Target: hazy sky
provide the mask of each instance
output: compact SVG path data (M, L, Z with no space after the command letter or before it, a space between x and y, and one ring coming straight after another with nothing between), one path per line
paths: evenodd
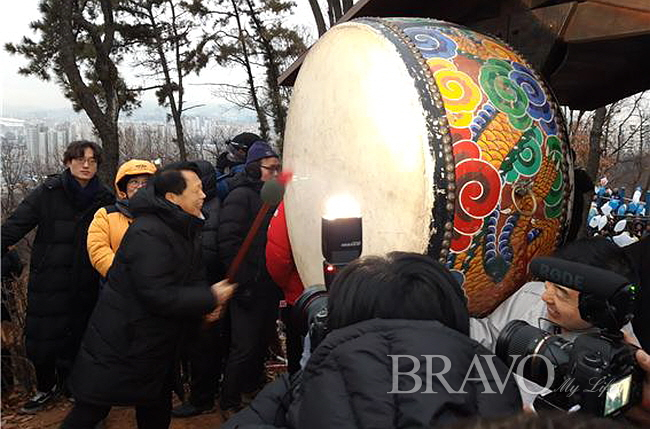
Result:
M2 101L0 111L2 117L7 106L36 107L46 104L53 107L66 107L70 105L61 94L56 84L43 82L35 78L20 76L16 70L27 62L21 57L12 56L4 51L4 44L8 42L19 42L23 35L32 34L28 26L31 21L38 19L38 0L22 0L18 2L14 2L10 8L0 15L0 41L2 45L0 52L0 97Z
M4 116L16 108L70 108L70 102L64 98L59 87L53 82L44 82L36 78L22 76L17 73L19 67L28 63L22 56L12 56L4 51L4 44L8 42L18 43L24 35L35 36L29 26L30 22L38 19L40 15L38 11L38 0L19 0L12 3L0 16L0 42L2 46L0 50L0 117ZM215 68L203 71L199 77L191 77L189 81L195 83L216 82L220 83L227 82L233 83L239 80L238 76L229 70ZM212 96L210 87L202 86L187 86L187 100L189 104L208 103L214 103L218 101ZM307 0L296 0L297 6L295 13L295 22L313 29L315 26ZM155 104L153 93L143 99L148 103ZM135 78L126 76L130 83L134 84L139 83Z

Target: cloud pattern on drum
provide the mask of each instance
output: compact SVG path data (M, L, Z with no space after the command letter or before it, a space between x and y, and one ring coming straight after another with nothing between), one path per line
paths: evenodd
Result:
M505 177L505 181L510 184L514 183L522 177L531 177L539 172L541 165L543 156L542 151L543 135L539 128L535 127L530 127L523 135L518 143L506 158L501 165L501 172Z
M457 45L452 39L444 35L439 31L430 27L415 27L411 28L405 28L404 31L414 42L421 51L423 56L426 58L434 57L435 58L452 58L456 55Z
M426 62L438 84L439 90L445 101L446 109L450 112L449 117L450 124L455 127L467 127L472 123L474 116L474 112L481 102L484 97L480 88L473 80L470 76L463 72L458 70L455 64L449 61L435 58Z
M455 196L453 219L453 230L447 262L469 297L470 312L475 315L486 314L523 284L529 277L527 267L531 257L552 252L562 237L566 194L567 144L560 141L558 120L551 99L540 80L519 55L497 40L464 28L438 21L411 19L406 20L392 19L392 23L396 25L410 38L425 60L440 93L450 126L455 167Z
M481 86L485 91L491 103L500 111L506 113L513 127L519 130L526 130L532 125L532 119L527 110L529 102L526 92L510 77L510 72L512 68L511 64L506 61L498 59L490 58L486 62L480 69L480 82Z

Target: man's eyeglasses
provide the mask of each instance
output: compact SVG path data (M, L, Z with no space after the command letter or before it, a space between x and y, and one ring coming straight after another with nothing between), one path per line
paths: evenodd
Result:
M73 160L81 164L89 163L87 164L89 165L96 165L97 163L96 159L94 158L86 158L82 156L81 157L77 157L73 158Z
M260 165L260 167L267 170L272 172L273 173L280 173L282 170L282 166L280 165L268 166Z

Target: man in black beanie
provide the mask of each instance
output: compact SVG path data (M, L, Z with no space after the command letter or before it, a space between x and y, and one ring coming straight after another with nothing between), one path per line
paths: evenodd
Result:
M262 140L257 134L245 132L239 134L227 143L227 150L220 154L216 163L217 175L216 192L220 201L224 201L230 190L234 188L235 176L244 170L248 151L254 142Z
M230 140L226 145L227 150L221 153L217 158L216 167L219 174L229 174L234 167L244 164L248 150L254 142L262 140L261 137L254 133L246 132L239 134Z
M268 342L275 328L281 291L275 284L267 271L265 253L268 225L275 209L271 208L267 213L257 234L253 240L249 251L241 265L235 279L240 286L229 306L227 315L231 328L231 344L221 390L220 406L226 419L243 406L242 402L251 398L264 382L264 363ZM279 157L266 142L259 141L250 146L247 157L245 170L236 175L232 190L225 200L220 213L219 236L219 253L224 267L229 267L234 259L262 204L260 193L263 183L274 178L281 170Z

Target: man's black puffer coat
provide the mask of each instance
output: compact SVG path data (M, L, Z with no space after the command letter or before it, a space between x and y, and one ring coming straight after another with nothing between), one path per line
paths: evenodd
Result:
M249 178L244 170L236 175L232 190L225 199L220 214L219 237L219 252L223 266L227 270L234 259L262 205L260 194L263 182ZM271 278L266 268L266 259L265 252L268 226L275 210L275 206L269 209L236 276L236 281L239 285L234 298L239 300L256 299L270 296L278 297L282 294Z
M67 365L71 365L86 324L97 298L99 275L91 265L86 248L87 230L95 212L100 208L114 202L114 197L106 187L102 185L96 177L87 185L95 189L92 199L82 203L76 198L74 180L68 169L61 174L52 175L26 197L2 226L2 254L4 255L8 247L15 244L34 228L38 226L31 253L28 292L28 306L25 332L28 357L36 363L49 362L56 358L70 361Z
M108 280L89 323L72 375L72 387L75 398L81 401L105 405L144 405L158 401L170 388L173 367L181 338L190 326L195 326L200 316L214 309L216 303L208 284L203 277L199 234L204 221L181 210L179 206L154 195L152 185L138 192L130 202L130 208L135 218L124 237L108 275Z
M469 416L496 417L520 412L522 407L519 391L512 377L506 381L508 370L496 357L491 357L492 366L483 355L490 355L489 351L470 338L435 321L373 319L336 330L329 334L312 355L302 375L302 380L287 408L286 401L289 387L285 379L278 380L261 392L248 408L228 422L223 429L264 424L304 429L333 428L401 428L428 427L453 422ZM440 355L448 357L450 364L444 378L452 390L459 391L466 376L469 380L464 384L463 393L450 393L444 383L436 376L430 378L431 393L423 393L427 388L427 360L423 355ZM477 358L494 393L487 393L476 365L471 364ZM430 358L433 373L444 372L443 358ZM409 392L416 387L415 378L407 373L395 377L396 370L402 373L412 372L422 383L421 387L411 393L388 393L392 391ZM413 372L414 362L408 357L402 357L397 360L399 366L394 369L393 360L398 355L414 356L420 368ZM504 384L502 394L492 375L491 365Z

